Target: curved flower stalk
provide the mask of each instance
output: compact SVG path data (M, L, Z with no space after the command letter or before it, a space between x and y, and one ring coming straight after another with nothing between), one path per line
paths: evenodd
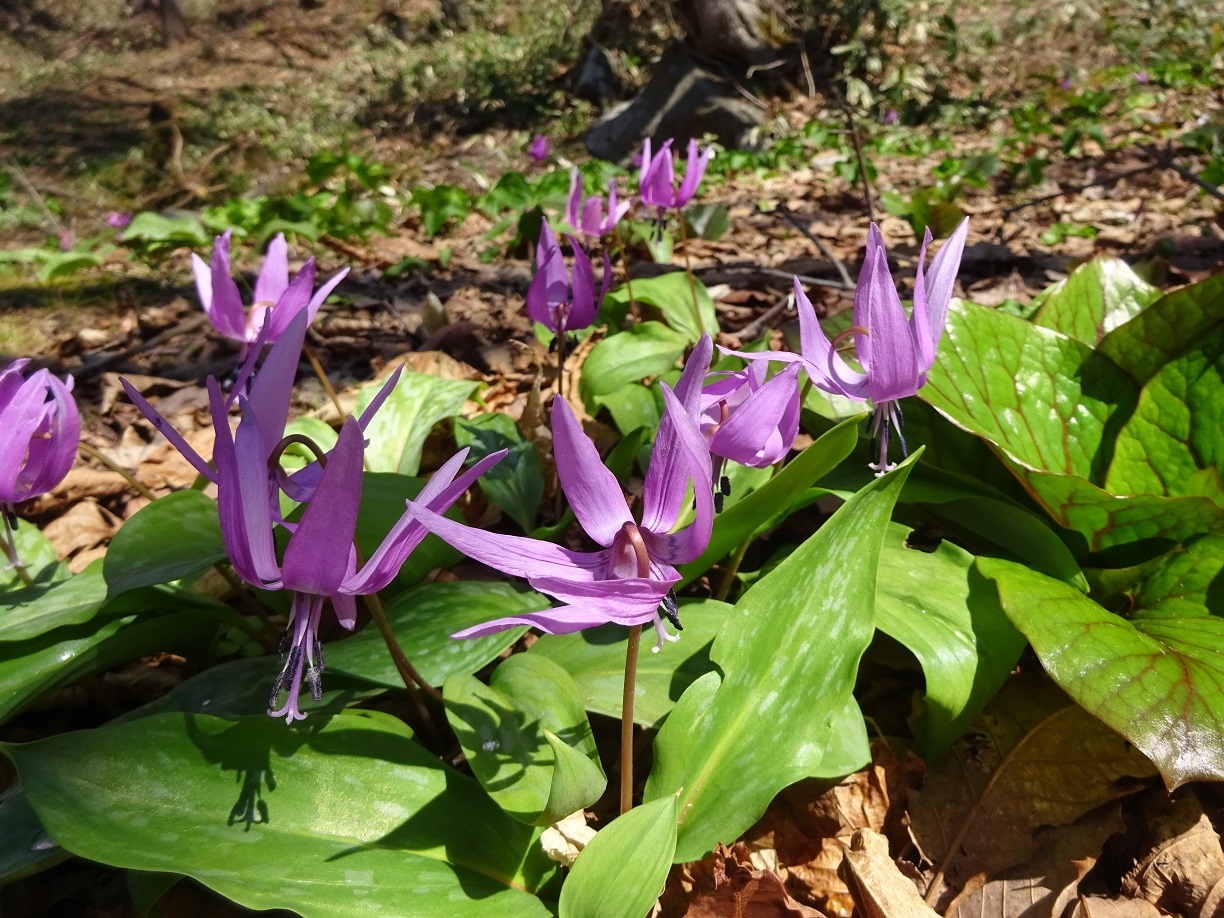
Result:
M571 170L571 180L566 210L566 220L572 228L590 242L595 242L614 231L617 225L631 207L631 200L618 201L616 180L611 178L606 200L607 214L604 214L605 198L595 195L585 197L580 171L576 167Z
M0 372L0 479L0 513L4 520L4 549L10 563L28 583L28 578L17 555L12 529L16 521L16 505L50 491L63 479L73 465L80 438L80 418L72 395L73 381L71 375L62 381L45 369L36 370L27 380L22 374L29 361L21 358Z
M677 190L671 151L672 139L666 141L652 157L650 137L644 140L639 177L639 197L644 205L658 208L661 216L668 209L681 209L693 198L714 152L712 146L699 153L697 141L691 138L688 145L684 178Z
M230 257L231 231L215 238L211 264L206 264L196 253L191 256L197 290L205 313L219 333L246 346L252 345L267 325L267 343L275 343L285 331L294 317L304 310L311 322L325 299L347 274L349 269L341 269L314 292L315 262L311 257L291 281L288 274L287 247L283 234L278 234L271 242L254 288L254 302L248 312L244 306L237 285L231 276Z
M410 553L428 532L406 512L360 570L353 540L361 491L365 428L398 379L394 374L359 419L346 419L333 451L290 476L279 467L280 454L291 441L284 436L290 397L307 325L307 315L299 313L267 355L246 396L224 395L214 377L207 382L215 438L212 469L128 383L122 382L137 407L218 490L218 509L223 537L234 571L246 582L261 589L293 591L285 664L273 687L269 714L292 721L306 717L297 706L303 681L316 701L321 697L322 647L317 637L324 601L329 599L341 626L351 630L356 620L355 596L377 592L391 582ZM417 502L441 514L485 471L504 456L504 452L492 454L456 478L468 453L464 449L444 465L420 493ZM280 491L307 505L300 522L290 523L280 517L279 496ZM282 561L277 562L273 531L278 524L292 533ZM244 364L233 393L243 392L258 352L258 346ZM236 398L242 416L235 433L229 430L229 411ZM282 688L287 692L284 704L276 707Z
M791 364L768 380L767 363L751 362L744 369L708 380L701 393L701 431L706 438L712 455L748 466L761 468L772 465L784 458L791 448L798 433L800 410L799 365Z
M880 443L878 461L870 466L881 476L894 466L888 462L889 428L896 432L905 451L898 400L915 394L926 382L943 330L968 230L967 218L934 256L929 271L925 269L926 251L932 239L929 229L921 246L911 315L906 314L890 272L881 232L874 223L870 226L864 263L856 286L852 327L856 356L863 372L854 369L844 360L822 330L812 305L796 278L794 288L800 324L801 354L728 352L747 359L801 362L813 383L824 391L861 401L870 399L874 407L873 431Z
M655 651L674 638L663 625L660 612L679 628L673 589L681 577L674 566L696 559L709 543L714 513L709 452L696 424L700 381L706 370L712 349L707 336L692 357L674 392L663 385L666 407L644 484L642 520L635 522L616 477L602 463L595 445L584 432L564 399L555 398L552 410L554 450L560 483L582 528L601 547L598 551L578 553L546 541L480 531L446 519L417 501L408 503L410 513L430 530L470 557L508 574L526 578L532 587L561 601L563 605L545 611L496 619L455 633L455 638L476 637L525 624L551 634L567 633L610 622L633 627L653 623L657 636ZM693 522L678 531L672 531L684 510L690 484L697 503Z
M537 254L537 268L526 294L527 313L531 319L544 325L560 337L566 332L582 329L592 324L610 284L611 273L609 264L605 253L603 276L598 296L595 292L593 273L590 260L583 249L571 237L574 259L572 273L567 269L560 245L546 219L542 222Z

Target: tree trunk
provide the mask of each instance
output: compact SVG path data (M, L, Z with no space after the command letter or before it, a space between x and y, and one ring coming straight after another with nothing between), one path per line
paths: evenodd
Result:
M187 26L178 0L160 0L160 14L161 18L163 43L165 47L170 47L177 43L184 41L188 36Z
M780 56L762 34L762 26L769 19L759 0L673 0L673 9L678 22L686 32L689 44L700 54L715 60L747 68L772 63Z

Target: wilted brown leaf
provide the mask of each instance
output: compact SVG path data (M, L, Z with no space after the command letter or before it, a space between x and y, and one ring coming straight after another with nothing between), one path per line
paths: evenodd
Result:
M92 549L111 538L118 526L118 520L92 500L85 500L75 504L63 515L49 523L43 529L43 533L55 548L60 559L67 559L85 550Z
M1149 902L1131 899L1113 900L1095 897L1081 897L1072 913L1072 918L1159 918L1163 914Z
M773 871L756 869L740 860L732 850L720 845L713 855L691 866L693 882L687 909L683 911L663 910L662 915L690 918L796 918L827 918L824 913L794 900L787 892L781 879Z
M1199 817L1188 829L1161 841L1123 880L1122 890L1128 896L1148 901L1169 912L1184 914L1197 914L1217 884L1224 880L1224 851L1209 818L1204 814L1192 797L1183 797L1179 809L1184 809L1189 802L1198 811Z
M901 873L890 854L887 838L870 829L864 828L854 832L846 851L840 873L852 889L856 904L855 914L870 918L935 918L937 914L925 904L915 884Z
M1035 829L1068 825L1090 811L1135 789L1119 782L1124 778L1154 775L1154 767L1117 734L1073 704L1049 682L1039 677L1017 677L1008 682L942 764L929 771L921 792L911 795L910 815L915 835L926 857L938 865L934 884L940 888L938 901L947 901L949 891L961 888L968 878L980 873L990 877L1010 867L1028 862L1041 845Z

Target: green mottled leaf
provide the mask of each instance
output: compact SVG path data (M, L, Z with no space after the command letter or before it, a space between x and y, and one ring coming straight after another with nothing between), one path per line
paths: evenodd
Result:
M695 343L704 331L714 335L720 330L713 301L704 285L697 278L691 278L685 271L674 271L651 278L634 279L632 286L633 298L640 306L644 304L657 310L671 328L685 337L689 343ZM628 289L622 286L610 291L606 297L611 307L629 303Z
M468 675L482 668L518 639L527 629L520 626L483 637L455 640L450 635L469 626L496 618L539 611L549 607L548 599L534 592L519 592L503 582L458 581L454 582L422 584L405 591L386 606L386 614L397 639L416 668L431 685L440 686L452 674ZM379 631L371 624L352 637L327 646L327 673L342 672L372 683L392 688L402 688L403 684Z
M171 582L202 571L227 556L221 533L216 502L199 491L188 489L170 494L145 506L122 526L111 541L102 568L109 597L140 587Z
M539 456L533 444L525 439L510 416L503 413L485 413L468 420L456 420L454 428L458 448L469 448L469 464L504 448L509 452L499 463L481 476L477 484L489 499L514 519L526 533L535 529L535 519L543 493L543 471Z
M394 473L364 473L362 477L362 491L356 530L356 541L364 557L369 558L406 511L406 500L415 499L425 484L424 480ZM458 562L463 555L435 536L429 534L410 554L385 594L417 584L435 569L448 567ZM457 519L457 511L449 510L447 514Z
M485 790L505 812L518 821L541 826L552 825L572 813L593 804L602 794L607 784L576 684L564 669L541 655L516 654L503 661L494 671L488 686L467 674L456 673L446 680L444 695L447 716L471 768Z
M777 475L742 499L730 504L716 517L709 546L697 560L681 567L681 586L690 582L731 551L745 539L776 525L790 513L792 505L803 497L803 492L813 483L824 476L849 455L857 440L857 427L862 419L860 415L842 422L827 432L791 460Z
M184 611L137 619L131 616L110 621L99 626L92 622L57 630L28 640L6 644L0 663L0 723L6 720L36 698L79 679L154 652L181 650L193 652L204 646L216 629L216 618L199 611Z
M650 388L634 381L606 395L598 396L593 399L594 404L609 411L618 430L624 436L639 428L644 427L650 430L657 430L662 412L654 393Z
M1217 780L1224 778L1224 622L1212 596L1208 607L1177 601L1178 580L1165 574L1190 575L1199 583L1218 576L1224 565L1224 537L1207 536L1181 551L1168 556L1169 572L1149 571L1150 591L1138 593L1147 605L1136 605L1124 619L1066 585L1014 563L991 559L977 561L982 574L996 582L1002 604L1012 622L1029 640L1050 676L1081 706L1127 738L1156 764L1170 789L1196 779Z
M709 656L710 646L726 618L731 605L713 600L681 602L679 613L684 629L676 643L668 643L657 653L644 651L639 658L633 716L635 723L657 728L690 684L703 674L715 670ZM611 624L564 635L544 635L533 644L527 654L543 656L562 666L574 679L586 709L615 718L621 718L623 685L628 633L625 627ZM649 643L651 633L647 632L643 638Z
M662 891L676 849L677 799L675 795L668 795L624 813L601 830L587 845L577 859L562 890L560 901L560 918L641 918L649 912Z
M655 763L644 794L648 801L679 792L681 816L677 860L696 860L720 842L735 839L757 819L780 788L824 771L825 752L836 744L833 731L850 703L859 661L872 636L877 567L890 513L917 453L893 472L876 480L848 500L813 536L746 592L729 615L712 648L711 658L725 676L707 705L685 704L710 675L691 686L661 729L655 742ZM869 758L864 735L858 765ZM781 635L786 635L787 653L776 652Z
M78 574L69 579L0 594L0 642L25 641L60 627L80 624L93 618L106 601L107 590L102 571L102 559L96 559Z
M436 422L459 414L465 402L475 391L480 384L474 381L445 379L405 367L397 384L366 429L366 436L370 443L365 453L366 469L375 472L398 472L404 475L416 475L419 469L423 444ZM354 413L358 415L369 405L386 380L373 382L359 389Z
M291 909L305 916L403 915L407 902L415 916L548 916L551 911L531 893L552 871L535 850L533 831L503 815L473 781L446 768L411 739L401 722L376 712L341 713L306 729L293 730L265 716L227 720L192 714L163 714L3 749L16 764L33 807L55 838L76 855L118 867L185 874L251 909Z
M624 331L611 335L594 346L583 365L580 384L584 399L590 401L600 396L606 396L633 382L662 374L673 368L684 353L688 338L658 322L641 322Z
M905 547L908 528L891 524L881 553L875 607L875 626L910 649L921 663L926 681L925 707L915 721L916 750L928 761L944 752L1001 686L1016 665L1026 643L1004 614L993 586L976 572L973 555L946 541L930 554Z
M1036 310L1033 320L1034 324L1059 332L1095 348L1104 335L1131 319L1162 296L1160 290L1144 281L1121 259L1101 256L1079 266L1067 278L1044 290L1030 307Z

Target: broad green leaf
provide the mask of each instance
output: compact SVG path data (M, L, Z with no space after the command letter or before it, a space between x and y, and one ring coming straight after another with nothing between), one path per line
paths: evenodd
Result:
M677 840L677 796L668 795L635 808L620 816L598 832L579 855L562 890L560 900L560 918L641 918L649 912L662 891L675 853Z
M1078 704L1124 736L1153 761L1171 789L1191 780L1220 780L1224 775L1224 664L1220 650L1224 645L1224 624L1213 596L1209 608L1193 602L1163 602L1177 597L1158 595L1178 590L1177 581L1163 578L1164 587L1144 596L1150 607L1136 606L1126 619L1114 614L1068 586L1013 563L981 558L977 563L982 574L996 582L1002 604L1010 620L1027 637L1047 671ZM1187 547L1196 581L1217 577L1224 566L1224 537L1208 536ZM1175 553L1168 558L1186 574L1185 562Z
M639 428L645 427L649 430L657 430L660 422L662 411L654 393L650 388L637 382L632 382L612 392L592 399L594 404L609 411L618 430L624 436Z
M1004 683L1027 644L1007 619L999 603L996 589L973 568L974 556L945 540L931 554L906 547L907 527L891 524L881 553L875 607L875 625L911 650L922 665L926 683L925 705L915 722L916 751L929 761L944 752Z
M1066 278L1043 291L1030 306L1036 310L1033 320L1034 324L1062 333L1094 348L1107 333L1131 319L1162 296L1160 290L1144 281L1120 258L1100 257L1081 265Z
M457 673L446 679L444 696L447 718L464 751L469 766L486 791L506 813L518 821L541 826L552 825L572 813L593 804L602 794L607 784L576 684L564 669L541 655L515 654L496 668L488 686L467 674Z
M3 749L16 764L32 806L56 839L74 854L117 867L186 874L250 909L292 909L305 916L403 914L408 901L415 916L548 916L550 910L531 893L552 871L535 849L533 831L503 815L473 781L447 769L410 737L400 721L374 712L342 713L307 730L292 730L264 716L226 720L193 714L163 714Z
M716 517L709 546L697 560L681 567L681 586L690 582L731 551L744 540L780 522L790 511L790 506L813 483L828 473L848 456L857 441L857 427L862 419L861 415L842 421L796 456L773 478L741 500L730 504Z
M680 829L676 858L680 862L699 858L721 841L731 841L751 825L781 788L823 771L825 752L838 742L832 733L850 702L860 658L872 638L877 566L890 515L905 478L920 452L890 473L876 480L848 500L815 534L746 592L729 615L712 648L711 658L725 675L707 706L686 705L685 700L702 682L695 683L682 698L656 737L654 767L646 787L646 800L680 793ZM865 741L860 751L859 764L869 758ZM778 653L779 640L786 643L786 653Z
M0 661L0 722L5 721L31 701L51 691L108 668L155 652L178 650L194 653L204 646L216 629L216 618L200 611L184 611L137 619L131 616L98 625L92 622L66 628L28 640L4 645L4 654Z
M59 846L47 832L18 783L0 793L0 887L53 866L69 858L70 854Z
M717 241L731 228L731 220L725 205L720 203L695 204L685 210L684 217L695 234L708 241Z
M107 591L102 572L102 559L96 559L78 574L69 579L0 594L0 642L25 641L60 627L80 624L93 618L105 602Z
M142 916L149 916L158 901L183 878L180 874L134 870L127 870L126 875L127 887L134 906Z
M658 653L644 652L639 656L633 716L635 722L648 727L658 727L690 684L703 674L715 670L709 656L710 647L732 606L715 600L681 602L678 613L684 628L676 643L667 643ZM546 635L538 639L525 655L546 657L561 666L572 676L587 710L615 718L621 718L623 685L628 633L626 627L610 624L565 635Z
M36 526L18 517L16 529L13 534L18 557L24 565L32 580L39 584L53 580L66 579L71 575L66 565L60 564L56 550ZM0 598L8 591L24 588L24 583L15 570L8 568L7 560L0 568Z
M1206 497L1224 506L1224 490L1220 481L1220 469L1224 467L1224 326L1197 342L1196 347L1164 365L1143 387L1135 411L1117 436L1114 458L1105 481L1106 490L1119 494L1147 493L1172 497Z
M704 284L684 271L675 271L653 277L634 280L632 286L633 299L638 303L653 307L660 313L671 328L685 337L689 343L695 343L704 331L714 336L720 330L714 304ZM628 289L622 286L609 291L606 298L611 306L627 305L629 301Z
M47 283L59 277L67 275L88 267L96 267L102 264L102 258L99 253L84 251L56 252L45 260L38 276L39 283Z
M685 351L688 338L658 322L642 322L625 331L611 335L594 346L582 367L580 386L585 400L592 401L597 397L608 395L633 382L662 374L673 368Z
M549 607L548 599L534 592L519 592L504 582L458 581L422 584L403 592L386 606L386 614L397 639L416 668L431 685L440 686L452 674L471 674L482 668L518 639L527 629L521 626L483 637L459 640L449 637L452 633L478 623L505 616L535 612ZM371 624L354 636L327 647L327 672L342 672L369 682L391 688L402 688L403 684L379 631Z
M199 491L188 489L170 494L145 506L123 525L113 538L104 559L102 570L109 597L140 587L171 582L199 572L227 557L221 533L216 502Z
M478 485L491 501L513 518L526 533L535 529L535 519L543 493L543 473L541 461L533 444L526 440L509 415L493 412L478 415L470 420L456 420L454 427L456 443L459 448L469 448L469 462L474 462L504 448L509 452L498 464L481 476Z
M423 444L436 423L460 413L465 402L475 391L480 384L474 381L445 379L405 367L397 384L366 429L366 436L370 443L365 455L367 469L376 472L398 472L404 475L416 475L419 469ZM354 413L358 415L369 405L386 380L373 382L359 389Z
M1200 342L1219 329L1224 322L1224 274L1220 274L1199 283L1168 294L1102 339L1098 350L1141 385L1147 382L1166 364L1199 346Z
M406 501L417 497L426 482L421 479L395 473L367 473L362 475L362 491L356 530L356 542L364 557L369 559L406 511ZM410 554L385 594L414 585L423 580L434 570L451 566L462 558L462 554L432 534L427 536ZM446 513L457 518L455 509Z

